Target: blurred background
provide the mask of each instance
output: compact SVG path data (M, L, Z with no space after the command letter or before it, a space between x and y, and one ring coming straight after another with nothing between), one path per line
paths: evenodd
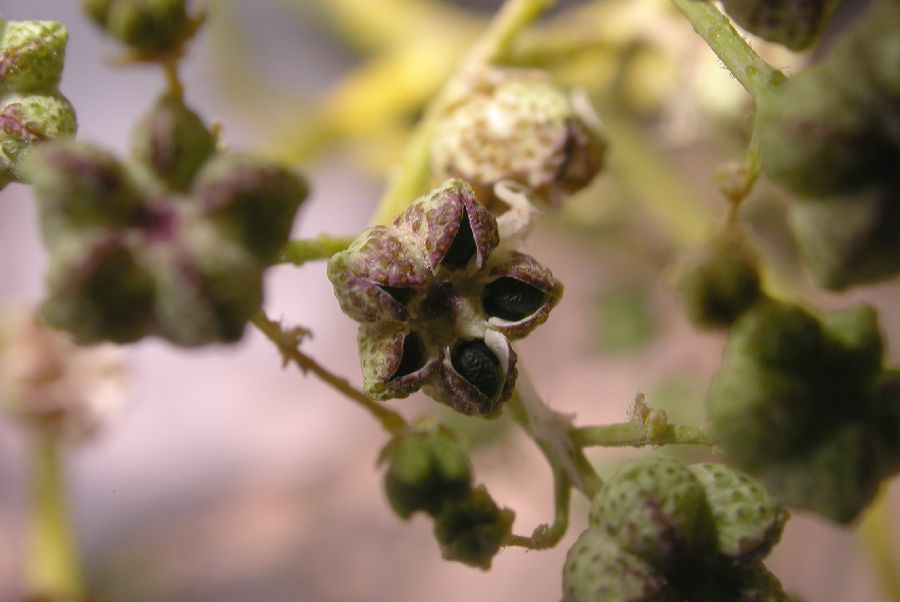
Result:
M388 509L375 459L386 439L374 420L315 379L283 365L274 347L250 328L241 344L188 352L154 340L120 350L126 373L122 406L93 440L68 449L65 462L71 511L90 588L99 601L288 602L556 601L561 597L561 569L566 551L586 522L586 503L576 498L569 534L554 551L503 550L488 573L442 561L427 519L402 522ZM565 2L522 44L521 62L549 68L564 82L589 89L609 130L611 150L608 170L559 214L543 216L530 250L566 284L566 295L548 323L516 347L545 400L583 425L619 422L639 390L677 422L702 421L705 387L718 367L724 336L695 331L680 310L673 286L680 265L703 241L726 210L713 182L723 161L740 158L745 141L749 100L665 0L611 0L587 3ZM500 1L222 0L208 3L210 21L191 48L183 73L189 104L223 127L225 141L302 166L314 188L295 226L295 237L354 234L366 227L384 182L424 102L439 87ZM70 38L62 89L78 111L81 138L125 154L132 126L164 88L155 69L116 65L117 47L103 40L72 1L0 0L0 13L7 19L55 19L67 24ZM896 481L856 532L796 512L768 564L790 590L809 602L891 601L867 532L900 536L900 521L885 519L900 509L900 487ZM506 419L488 422L452 416L422 396L389 402L408 416L437 414L463 431L475 450L476 475L499 503L517 511L515 532L526 533L552 517L552 476L536 448ZM340 313L321 264L270 269L266 284L268 315L313 329L304 351L358 385L355 324ZM802 295L824 308L838 308L866 298L880 309L892 359L897 360L900 290L894 282L839 296L816 291L797 264L782 221L784 198L762 182L742 212L770 265L770 283ZM41 301L44 260L30 191L15 184L0 192L0 310L28 309ZM24 519L28 507L26 439L14 423L0 420L0 602L21 597ZM591 450L601 475L609 474L621 460L644 452ZM806 60L760 44L761 53L788 71ZM706 457L703 451L686 448L659 450L693 460Z

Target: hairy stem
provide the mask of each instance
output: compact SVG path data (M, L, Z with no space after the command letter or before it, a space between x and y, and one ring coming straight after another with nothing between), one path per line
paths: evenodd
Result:
M321 235L313 239L297 240L289 241L282 250L276 263L289 263L299 267L308 261L323 260L328 259L335 254L346 249L353 241L355 237L335 237L328 235Z
M632 422L618 424L577 428L572 433L573 439L578 446L585 447L597 446L604 447L633 447L656 446L672 444L681 444L711 446L715 443L705 426L695 425L668 425L664 431L656 435L651 434L646 425Z
M757 99L764 95L774 87L786 80L784 74L761 59L747 42L735 29L728 18L709 0L672 0L673 4L688 18L694 29L705 41L726 67L752 96Z
M542 13L558 2L558 0L508 0L494 18L485 33L469 54L456 76L452 77L431 102L404 150L399 165L387 187L373 219L373 223L386 224L407 207L413 200L427 189L430 175L430 147L437 118L444 109L452 91L461 79L473 70L499 60L507 54L517 34L539 17Z
M83 598L84 591L65 503L65 489L63 471L61 466L59 444L55 436L47 433L35 433L31 469L32 489L30 529L28 536L28 552L25 577L27 593L35 598L58 600L62 602L74 602Z
M299 337L296 331L285 330L280 324L268 318L261 310L252 320L253 325L276 345L281 353L285 363L292 362L305 373L310 372L352 401L356 403L373 415L387 432L393 434L399 432L407 426L406 420L398 413L372 400L363 392L356 388L346 379L332 373L305 354L298 347Z

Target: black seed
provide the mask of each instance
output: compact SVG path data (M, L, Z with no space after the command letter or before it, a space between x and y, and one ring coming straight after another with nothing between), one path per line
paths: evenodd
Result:
M536 288L519 280L509 277L502 277L490 283L485 287L482 297L482 305L488 316L515 322L521 320L537 311L545 303L546 295Z
M420 338L416 333L411 333L405 337L403 345L403 352L400 364L390 380L398 379L415 372L422 368L425 364L425 359L424 348Z
M482 393L489 398L493 398L499 391L501 383L500 361L482 340L470 340L461 342L453 349L451 359L454 369L467 381L474 386Z
M411 288L401 287L392 287L381 285L378 286L386 292L402 305L404 305L408 302L412 295L413 291Z
M445 266L450 269L460 269L464 268L475 254L477 249L476 244L469 220L467 212L464 210L460 220L458 231L450 247L441 262Z

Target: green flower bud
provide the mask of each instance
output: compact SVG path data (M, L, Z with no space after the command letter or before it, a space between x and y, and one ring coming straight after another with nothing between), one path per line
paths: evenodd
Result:
M123 242L115 237L97 233L71 237L57 242L46 276L47 298L42 307L43 316L49 325L70 332L78 343L92 343L103 341L122 343L132 342L144 336L153 318L154 287L152 277Z
M757 302L760 297L760 281L755 255L743 240L730 237L716 240L706 248L685 273L680 288L688 316L697 326L709 328L728 327L747 309Z
M779 540L787 515L783 507L774 501L760 484L748 476L720 464L705 464L691 464L690 469L706 492L706 499L711 509L715 528L718 553L734 561L745 562L763 558Z
M752 470L789 455L815 421L817 400L809 384L801 379L747 360L727 355L721 371L714 378L707 395L707 407L713 436L730 460L746 470Z
M456 561L485 570L489 569L493 558L500 549L511 532L514 514L511 510L499 508L483 486L478 486L462 499L450 502L444 505L434 524L434 533L441 547L442 556L446 560Z
M386 449L382 459L390 463L385 478L385 488L389 502L395 513L402 518L409 518L414 512L423 511L433 516L437 516L445 504L465 498L471 492L472 470L468 455L453 433L434 427L416 428L411 432L402 434L393 440Z
M779 43L793 50L802 50L814 42L822 30L838 0L723 0L723 6L731 18L750 32L767 40Z
M12 21L0 26L0 94L9 91L16 91L20 93L35 91L50 92L57 88L62 72L68 35L65 26L55 21Z
M41 146L22 166L23 176L34 188L42 217L41 223L45 240L52 241L74 229L121 226L129 224L142 209L143 199L129 175L116 158L101 149L72 140Z
M726 597L720 596L707 599L711 600L733 600L737 602L796 602L796 599L785 592L779 580L760 563L757 563L748 567L735 570L734 580L731 586L732 592Z
M186 0L82 0L83 7L93 19L107 34L138 51L153 54L163 54L177 51L192 32L195 25L187 14Z
M568 196L587 185L602 167L605 143L593 120L579 115L568 94L543 71L515 69L494 69L478 74L458 92L459 98L439 119L431 149L432 167L437 178L458 177L470 182L481 202L490 207L500 203L493 191L494 185L503 180L514 180L537 192L541 198L556 207Z
M193 191L202 209L211 220L236 238L262 262L267 263L273 261L289 239L297 209L308 194L307 184L299 174L266 160L248 155L231 153L219 156L208 162L198 176Z
M627 552L638 556L656 565L669 566L703 543L709 528L705 493L699 482L689 469L678 460L662 456L653 456L630 462L622 466L603 486L592 502L589 520L591 525L596 527L613 539Z
M200 168L215 153L215 139L198 115L187 107L181 100L168 96L161 97L155 107L144 117L135 130L132 146L132 154L134 158L148 166L154 174L166 183L171 189L185 191L189 187Z
M12 94L0 100L0 172L5 171L15 179L19 179L18 166L26 157L30 149L35 145L46 140L74 134L77 126L74 110L65 98L60 95L31 95L23 96Z
M900 246L896 234L900 229L900 208L896 202L900 195L900 183L888 186L874 186L853 195L793 203L790 209L789 224L803 262L818 284L831 290L842 290L852 286L881 279L894 273L900 268Z
M568 552L563 570L563 602L648 602L660 599L666 584L665 578L643 560L622 550L620 546L601 529L592 526L582 533Z

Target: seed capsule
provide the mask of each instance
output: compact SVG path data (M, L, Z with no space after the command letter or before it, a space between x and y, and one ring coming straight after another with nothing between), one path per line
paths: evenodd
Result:
M767 40L779 43L793 50L801 50L812 44L818 37L838 0L723 0L723 5L727 13L740 25L752 33Z
M538 192L542 200L556 207L568 196L587 185L601 168L605 144L593 121L580 116L566 93L544 72L535 70L493 69L477 75L459 91L459 98L439 120L431 151L433 170L437 178L459 177L470 183L483 204L492 208L500 203L493 190L494 185L503 180L514 180Z

